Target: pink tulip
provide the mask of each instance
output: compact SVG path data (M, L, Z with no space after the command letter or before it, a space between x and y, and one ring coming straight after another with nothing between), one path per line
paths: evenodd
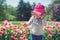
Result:
M60 25L60 22L56 22L55 24L56 26Z
M49 29L46 31L50 34L53 34L53 32Z
M23 37L20 37L20 40L23 40Z
M14 32L14 36L18 35L17 34L17 32Z
M18 27L17 26L13 26L13 28L15 31Z
M56 26L54 24L53 29L56 29Z
M27 33L25 29L23 31L25 35Z
M27 36L28 35L31 33L27 32Z
M9 24L10 23L6 20L5 19L4 24L5 26Z
M8 28L12 28L14 26L10 25L5 26Z
M52 28L50 26L46 26L46 28Z
M22 31L19 31L19 34L22 34Z
M6 35L7 33L5 30L4 34Z
M58 25L58 28L60 28L60 25Z
M23 35L23 39L26 39L26 35Z
M22 34L22 31L20 29L16 29L16 31L18 34Z
M60 33L60 30L58 30L58 33Z
M1 30L5 31L6 29L7 31L6 27L2 27Z
M9 28L12 28L14 26L10 25Z
M17 34L20 30L18 29L16 29Z
M48 37L51 38L53 36L50 34L48 34Z
M31 27L27 27L28 31L29 30L33 29Z

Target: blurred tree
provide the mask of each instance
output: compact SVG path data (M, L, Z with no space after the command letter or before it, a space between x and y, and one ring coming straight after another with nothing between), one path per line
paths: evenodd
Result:
M33 10L36 4L34 3L36 2L33 2L32 9Z
M53 0L53 1L50 7L49 6L49 10L46 12L48 13L52 11L53 12L52 16L53 14L52 20L59 21L60 21L60 0Z
M11 15L16 16L16 10L17 8L10 5L8 5L7 8L7 10Z
M15 20L16 16L15 18L16 13L15 15L16 9L17 8L12 7L8 5L7 6L6 0L0 0L0 19L1 21L6 20Z
M26 21L30 19L31 15L31 12L32 8L29 2L27 2L25 7L24 16Z
M7 18L3 20L16 20L16 15L15 11L16 13L16 8L9 5L8 4L7 9L4 10L5 16Z
M20 0L17 11L17 20L24 21L30 20L29 19L31 15L31 6L29 2L26 3L22 0Z
M4 5L6 5L5 2L6 4L6 0L0 0L0 20L4 20L5 19L5 15L4 10L5 9Z
M3 4L7 1L5 0L0 0L0 5L5 5Z

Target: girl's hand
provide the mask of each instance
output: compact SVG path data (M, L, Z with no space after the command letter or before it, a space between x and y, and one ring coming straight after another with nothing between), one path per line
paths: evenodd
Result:
M21 24L23 25L21 26L25 26L23 27L27 26L25 22Z

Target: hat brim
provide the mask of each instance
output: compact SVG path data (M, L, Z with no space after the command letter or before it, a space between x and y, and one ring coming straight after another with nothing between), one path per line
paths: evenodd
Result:
M32 13L37 14L46 14L46 12L45 11L41 12L40 12L33 10Z

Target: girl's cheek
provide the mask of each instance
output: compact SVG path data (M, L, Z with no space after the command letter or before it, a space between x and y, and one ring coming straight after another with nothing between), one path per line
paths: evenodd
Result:
M40 18L43 19L45 17L43 16Z

